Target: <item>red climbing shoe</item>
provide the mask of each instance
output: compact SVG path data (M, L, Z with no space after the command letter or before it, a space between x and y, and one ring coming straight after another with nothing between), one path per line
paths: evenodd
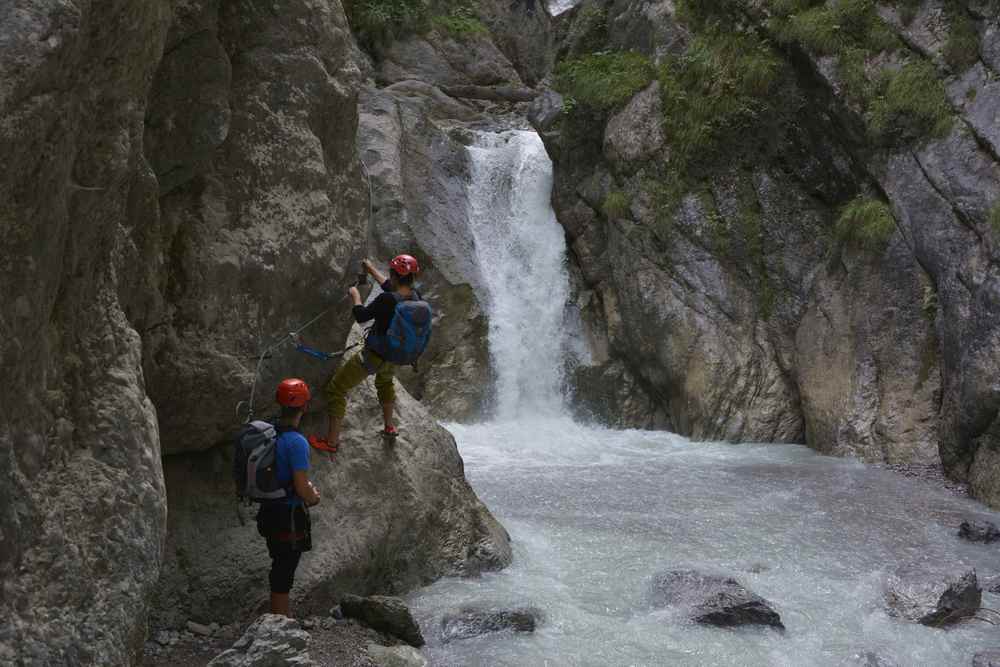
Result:
M393 426L387 426L380 433L385 441L390 444L394 443L399 434L397 429Z
M338 446L335 442L331 444L328 440L310 434L307 439L310 446L318 451L321 451L329 454L332 461L333 456L338 450Z

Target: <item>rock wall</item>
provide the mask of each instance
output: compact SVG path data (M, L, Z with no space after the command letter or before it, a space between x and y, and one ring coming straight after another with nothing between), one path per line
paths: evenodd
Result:
M7 379L0 393L0 662L7 664L135 664L155 588L157 623L190 615L236 617L263 596L261 546L250 528L236 530L223 446L245 413L260 352L296 326L321 315L305 333L310 343L328 349L341 348L351 324L345 289L369 243L368 189L357 154L358 96L363 62L338 1L295 1L278 6L253 0L198 0L66 3L59 0L16 0L0 8L0 142L5 160L0 176L3 235L0 257L0 354ZM316 552L303 591L403 589L442 575L500 566L510 559L506 535L466 485L454 442L409 398L400 399L404 422L412 425L398 450L386 452L373 442L372 396L346 436L358 454L320 480L331 514L318 520L317 534L344 538ZM269 414L272 388L281 376L300 375L318 389L333 369L280 344L263 360L255 403L258 415ZM249 552L244 579L208 556ZM456 307L474 326L477 315L467 304ZM469 302L467 287L444 299Z
M829 2L782 10L774 3L586 2L559 20L561 63L579 62L588 55L631 49L647 57L649 85L602 109L572 97L586 94L557 73L549 80L563 95L548 91L533 118L556 163L555 205L584 276L584 317L610 352L580 374L583 401L594 376L629 389L600 399L616 416L636 414L627 405L648 402L663 407L673 429L694 437L736 440L803 441L823 452L889 462L943 462L950 476L970 482L975 495L998 506L997 421L1000 397L994 382L998 340L996 251L1000 176L994 117L998 13L992 4L925 2L904 11L895 3L857 4L857 14L841 18L845 32L824 42L807 31L847 8ZM699 155L680 164L690 136L672 114L685 113L670 89L664 73L690 67L739 67L711 41L720 20L758 41L757 62L777 73L769 95L735 111L742 133L711 125L695 130L730 137L715 149L725 156ZM886 201L891 223L879 243L864 244L845 230L842 214L851 201ZM930 108L939 89L948 93L944 111ZM915 98L903 94L906 82L920 78ZM638 414L625 422L645 426L648 416Z
M0 7L0 150L5 157L0 175L0 283L5 302L0 313L0 355L5 378L0 394L0 658L4 664L128 664L139 652L145 633L141 620L159 567L166 511L156 412L146 393L139 334L126 316L121 292L128 289L132 232L157 210L135 199L141 187L135 176L144 169L143 122L151 83L171 19L169 5L158 1L87 3L19 0Z

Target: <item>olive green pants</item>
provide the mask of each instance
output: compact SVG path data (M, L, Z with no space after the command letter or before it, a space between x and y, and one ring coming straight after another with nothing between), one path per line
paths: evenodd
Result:
M375 373L375 385L380 403L393 403L396 397L393 383L395 366L369 350L364 350L345 362L337 371L325 388L330 416L341 420L346 414L348 392L362 382L370 374ZM368 365L364 364L367 356Z

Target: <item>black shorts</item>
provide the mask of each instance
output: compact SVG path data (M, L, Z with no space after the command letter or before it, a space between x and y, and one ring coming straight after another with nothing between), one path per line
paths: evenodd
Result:
M302 553L311 550L311 521L308 513L303 506L291 506L285 503L261 504L257 517L258 532L266 539L268 550L272 563L269 577L271 592L286 594L290 591L294 582L294 576Z

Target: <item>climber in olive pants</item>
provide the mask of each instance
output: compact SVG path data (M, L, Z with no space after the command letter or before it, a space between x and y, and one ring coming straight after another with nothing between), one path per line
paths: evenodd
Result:
M395 365L383 360L371 350L366 349L351 358L341 366L326 387L326 394L330 413L331 429L328 440L332 444L336 444L339 437L339 426L346 413L348 392L363 381L374 372L376 389L379 401L383 407L383 413L386 433L394 433L395 429L392 420L393 407L396 399L394 384ZM336 432L333 431L336 423Z
M395 400L394 379L395 365L385 360L372 349L374 341L385 337L395 314L398 299L408 299L419 295L413 287L414 279L419 269L416 259L409 255L399 255L390 262L390 274L388 278L376 269L370 261L364 260L364 269L382 286L383 292L366 307L362 303L360 293L355 285L348 290L353 301L353 314L358 324L375 320L363 350L344 363L326 387L329 413L329 428L326 444L335 449L339 444L340 429L346 410L348 392L363 381L369 375L374 374L376 387L384 418L384 436L391 441L398 434L392 419Z

